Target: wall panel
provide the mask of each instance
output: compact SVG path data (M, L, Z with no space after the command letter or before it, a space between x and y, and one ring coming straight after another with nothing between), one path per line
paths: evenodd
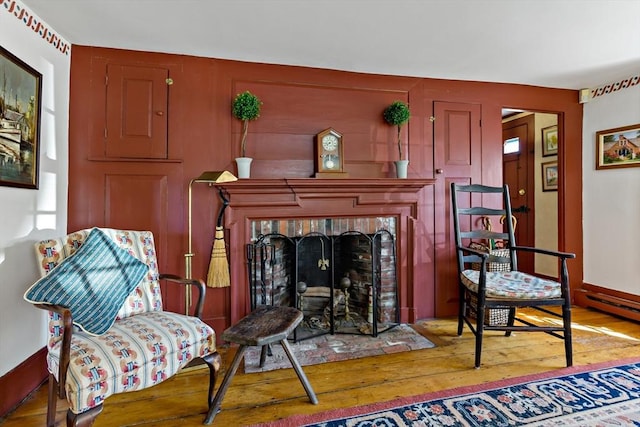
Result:
M383 122L382 111L392 100L410 101L412 117L402 134L410 152L409 179L436 178L436 184L419 192L417 207L419 220L412 226L415 242L413 279L417 282L409 309L411 319L451 314L451 304L442 305L437 295L454 298L450 291L451 269L443 275L436 274L436 264L447 265L454 262L445 244L451 237L446 225L448 198L447 181L462 178L494 185L501 182L501 107L556 112L563 121L559 126L567 145L560 148L559 162L564 168L558 195L564 212L560 217L561 248L580 254L571 267L572 286L579 287L582 279L581 242L582 233L579 222L566 219L581 217L581 161L564 153L580 153L582 107L578 103L575 91L524 86L375 75L309 68L77 46L73 50L71 93L70 148L69 229L98 225L110 225L105 213L105 177L118 175L167 176L166 220L141 216L134 221L113 211L109 214L121 225L150 226L165 221L168 241L162 270L182 274L186 241L186 195L189 181L205 170L236 170L234 160L239 154L241 122L231 116L231 102L237 93L248 89L260 96L264 104L261 117L249 125L248 154L253 157L252 179L308 178L313 172L313 136L331 126L345 135L346 168L352 178L385 178L395 176L393 163L397 156L395 129ZM108 64L118 64L166 68L174 83L168 88L168 158L113 162L94 148L102 146L105 111L105 87L100 85ZM193 191L193 275L206 278L213 240L213 232L220 203L216 190L198 184ZM448 157L453 163L445 164L439 156L444 147L434 131L437 102L475 106L478 123L471 128L452 120L450 130L459 141L461 133L474 131L472 146L450 145ZM228 288L208 290L205 317L219 329L230 322L230 293ZM460 175L454 162L473 169ZM155 184L147 183L149 192L165 191ZM125 182L113 183L114 188L125 192ZM120 196L115 192L108 203L116 203ZM154 195L148 203L158 203Z

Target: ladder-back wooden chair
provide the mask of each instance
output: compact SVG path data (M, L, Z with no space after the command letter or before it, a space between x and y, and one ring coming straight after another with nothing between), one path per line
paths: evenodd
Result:
M201 359L209 366L210 376L206 408L212 404L215 382L222 361L216 349L215 331L200 319L205 295L205 286L202 280L189 280L159 273L152 232L93 228L76 232L63 237L41 241L35 244L38 267L43 277L27 290L24 299L49 312L47 362L49 372L47 426L54 427L58 395L68 401L67 426L90 426L103 407L104 400L113 394L139 390L153 386L171 377L195 359ZM200 292L194 316L163 311L160 280L183 286L195 286Z
M566 366L572 366L571 308L567 259L575 258L575 254L516 245L508 185L494 187L479 185L462 185L451 183L451 200L458 272L459 297L458 326L458 335L462 334L465 323L475 335L475 368L480 367L484 331L504 331L507 337L514 331L543 332L564 340ZM524 251L557 257L559 261L559 280L554 280L518 271L517 254ZM537 320L530 317L518 316L517 308L530 307L553 319L561 318L561 322ZM490 314L497 311L505 312L504 321L492 321ZM492 218L496 224L503 223L502 227L491 228L486 226ZM501 203L502 207L489 207L486 202ZM496 241L504 248L495 251ZM478 247L478 244L484 244L486 248Z

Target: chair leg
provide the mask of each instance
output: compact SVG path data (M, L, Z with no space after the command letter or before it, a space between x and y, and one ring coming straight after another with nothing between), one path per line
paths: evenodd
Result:
M459 286L459 304L458 321L458 325L457 334L458 336L462 335L464 323L464 318L466 307L466 293L465 289L461 286Z
M483 338L485 318L486 308L483 306L478 306L476 313L477 317L476 322L476 337L475 360L475 368L477 369L480 367L482 350Z
M207 399L208 406L209 408L212 404L214 396L215 386L221 365L221 357L218 352L214 352L207 355L201 359L208 365L210 373L209 382L209 389Z
M310 400L314 405L318 403L318 400L313 389L300 365L292 351L287 341L287 337L280 342L292 365L308 396Z
M566 366L569 367L573 365L572 348L572 339L571 316L571 307L567 305L565 305L562 310L563 310L564 341L565 346Z
M67 411L67 427L91 427L94 422L96 417L102 412L103 408L103 404L99 405L79 414L75 414L70 410Z
M269 345L263 345L261 349L261 351L259 365L262 369L263 368L266 360L266 356L271 356L273 355L272 351L271 344L267 344Z
M513 307L509 309L509 312L507 326L511 327L515 324L516 309L517 308ZM510 330L505 332L505 336L509 337L510 335L511 337L512 330L511 332Z
M47 414L47 418L46 423L47 427L54 427L55 423L56 412L56 408L58 397L57 391L58 389L57 382L53 374L50 373L48 381L48 393Z

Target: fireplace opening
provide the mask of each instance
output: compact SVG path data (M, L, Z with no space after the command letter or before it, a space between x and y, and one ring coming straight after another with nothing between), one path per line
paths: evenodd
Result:
M399 324L398 299L396 269L395 218L356 219L300 220L261 222L260 229L268 229L268 233L257 233L253 242L247 245L247 257L249 272L249 289L252 309L259 305L285 305L298 307L304 313L304 320L293 334L293 339L297 341L324 334L344 333L376 335ZM286 235L274 229L274 223L294 230L293 235ZM320 222L323 226L323 231L304 231L310 228L317 228ZM307 220L307 225L298 226L294 223ZM345 229L355 226L359 229Z

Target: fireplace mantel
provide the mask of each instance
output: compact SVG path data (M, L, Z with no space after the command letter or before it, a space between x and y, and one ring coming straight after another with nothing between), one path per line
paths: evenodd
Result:
M418 191L425 186L436 183L434 179L409 179L381 178L369 179L365 178L355 179L328 179L306 178L285 178L281 179L243 179L236 181L222 184L222 186L230 192L239 193L249 193L259 191L272 191L277 192L289 189L296 192L301 191L314 192L320 190L341 191L339 192L350 191L381 192L397 192Z
M417 193L424 187L435 183L434 179L322 179L306 178L288 179L246 179L220 185L231 197L231 207L235 208L243 206L248 207L280 207L297 205L302 199L335 199L353 198L356 204L363 203L369 204L373 201L384 203L394 203L405 199L407 195Z
M419 214L419 194L422 189L435 183L435 179L316 179L312 178L286 179L245 179L219 185L230 200L225 215L225 226L228 230L231 278L231 322L235 323L250 311L247 280L246 245L251 242L252 232L251 225L252 221L297 218L392 217L397 219L396 240L400 322L414 321L415 304L413 298L415 282L413 276L415 237L414 227Z

